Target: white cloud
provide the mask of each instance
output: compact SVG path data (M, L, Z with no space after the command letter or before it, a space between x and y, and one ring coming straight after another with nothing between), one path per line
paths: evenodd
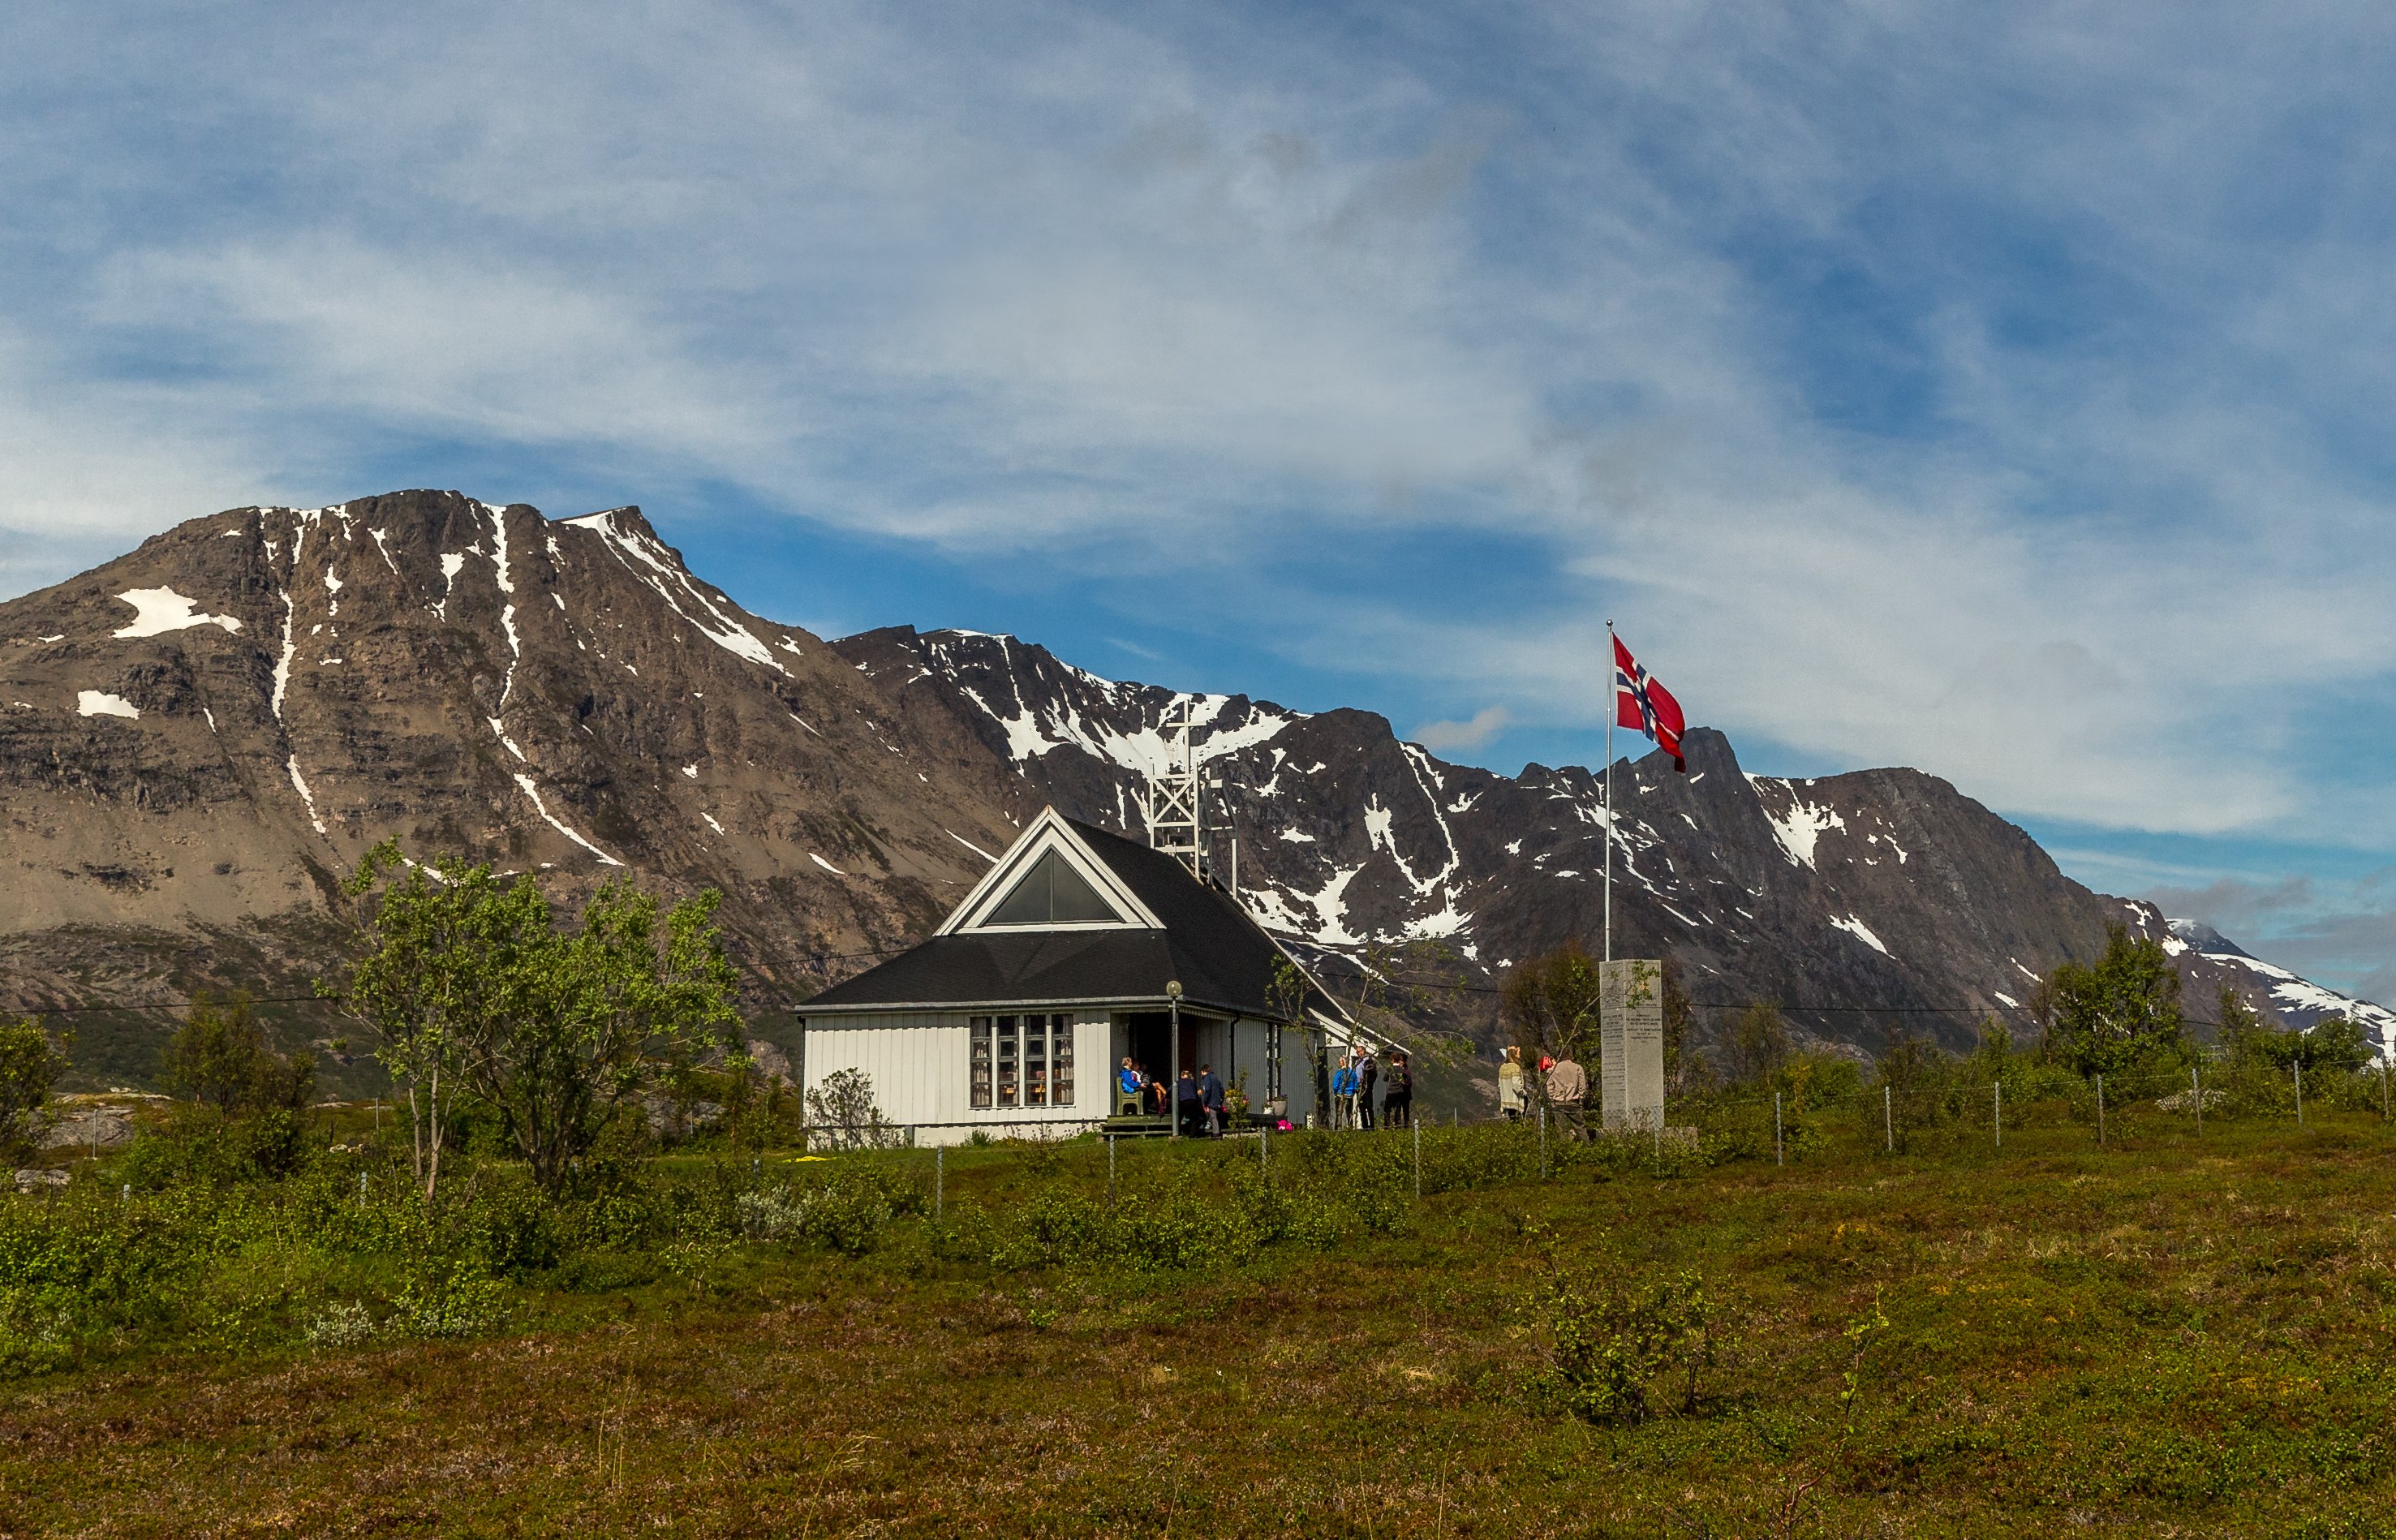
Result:
M1512 721L1512 712L1505 706L1492 706L1482 710L1466 721L1434 721L1419 724L1413 730L1412 740L1435 752L1450 752L1479 750L1486 745Z
M55 576L171 519L231 503L345 497L400 444L456 441L485 460L566 454L644 502L714 479L797 515L954 554L1184 585L1191 613L1274 616L1266 642L1489 709L1418 730L1465 750L1506 724L1596 724L1607 613L1698 719L1819 762L1921 763L2003 809L2122 828L2307 830L2396 843L2386 800L2293 751L2344 695L2385 683L2396 644L2396 552L2376 445L2396 327L2372 301L2389 253L2378 195L2395 139L2364 50L2319 46L2387 22L2356 8L1870 7L1793 20L1688 4L1560 7L1459 29L1456 11L1411 7L1366 34L1260 10L1184 32L1040 5L930 9L624 5L405 8L371 19L259 9L126 31L100 70L89 36L53 29L43 55L62 85L0 192L55 217L53 248L13 247L14 341L0 349L3 582ZM1418 538L1519 568L1502 583L1440 566L1353 581L1351 558ZM125 206L44 190L123 183ZM248 44L272 33L282 68L258 71Z

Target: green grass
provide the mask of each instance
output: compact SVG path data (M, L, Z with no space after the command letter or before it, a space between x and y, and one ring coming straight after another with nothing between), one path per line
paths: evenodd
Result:
M1400 1204L1394 1230L1287 1240L1199 1268L995 1269L958 1239L1061 1189L1104 1198L1102 1151L950 1150L940 1227L903 1215L858 1259L808 1244L742 1242L685 1253L685 1268L553 1273L506 1288L507 1320L486 1337L312 1350L278 1335L126 1334L83 1348L79 1365L0 1388L0 1526L16 1534L374 1533L1617 1535L2381 1534L2390 1524L2389 1416L2396 1383L2396 1134L2360 1111L2289 1122L2209 1119L2202 1139L2168 1115L2123 1109L2106 1150L2063 1109L2024 1108L1998 1153L1982 1128L1946 1127L1890 1157L1863 1126L1815 1123L1810 1152L1784 1169L1765 1157L1658 1177L1646 1159L1563 1162L1552 1179L1501 1179ZM1535 1306L1553 1270L1606 1282L1697 1272L1722 1302L1726 1339L1693 1414L1603 1427L1564 1416L1545 1388L1548 1334ZM1148 1146L1121 1151L1124 1203L1161 1215L1170 1193L1231 1196L1256 1147ZM316 1266L284 1296L371 1287L356 1265L265 1242L218 1262L249 1280ZM1308 1202L1338 1201L1304 1139L1277 1141L1275 1179ZM929 1188L927 1151L797 1164L767 1156L766 1179L871 1163ZM1431 1138L1432 1187L1469 1176L1462 1148L1491 1134ZM1404 1137L1375 1137L1369 1180L1405 1182ZM717 1162L689 1155L659 1165L697 1180Z

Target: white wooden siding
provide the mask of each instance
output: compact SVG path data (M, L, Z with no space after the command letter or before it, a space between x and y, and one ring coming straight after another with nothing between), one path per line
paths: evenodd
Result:
M830 1017L806 1023L803 1090L818 1087L832 1073L855 1068L869 1076L876 1105L887 1122L916 1127L918 1144L962 1143L978 1129L999 1135L1073 1132L1056 1126L1108 1116L1110 1018L1105 1012L1074 1012L1074 1101L1070 1107L976 1109L969 1106L970 1021L974 1013L917 1012Z

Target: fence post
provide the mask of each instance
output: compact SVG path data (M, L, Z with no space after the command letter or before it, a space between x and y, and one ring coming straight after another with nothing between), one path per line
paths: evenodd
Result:
M1547 1125L1546 1106L1543 1100L1538 1108L1537 1129L1540 1179L1544 1181L1548 1175L1546 1129Z
M1785 1165L1782 1126L1782 1093L1776 1089L1774 1097L1776 1166Z
M2100 1148L2105 1146L2105 1110L2103 1076L2100 1074L2096 1077L2096 1116L2098 1138Z
M2002 1148L2002 1082L1992 1084L1992 1125L1995 1148Z
M2191 1096L2195 1118L2195 1126L2198 1135L2202 1135L2202 1099L2201 1082L2199 1069L2191 1065Z
M1892 1088L1884 1083L1884 1129L1887 1153L1894 1153L1893 1113L1893 1098Z
M1269 1181L1270 1169L1269 1164L1269 1143L1271 1131L1269 1127L1260 1127L1258 1131L1259 1135L1259 1158L1260 1178Z
M942 1222L944 1215L944 1146L935 1147L936 1181L935 1186L935 1215L936 1225Z
M2304 1122L2302 1097L2302 1067L2300 1060L2293 1065L2296 1121L2301 1128Z
M1418 1201L1421 1196L1421 1142L1419 1122L1414 1120L1410 1112L1409 1124L1413 1138L1413 1157L1414 1196Z
M2382 1068L2383 1090L2383 1122L2389 1121L2390 1102L2389 1063L2383 1059Z
M1109 1188L1109 1204L1111 1209L1116 1205L1117 1191L1115 1135L1111 1134L1105 1137L1107 1156Z

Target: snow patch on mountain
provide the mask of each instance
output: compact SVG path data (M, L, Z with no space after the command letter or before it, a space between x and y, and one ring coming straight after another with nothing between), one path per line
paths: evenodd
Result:
M215 625L230 632L239 632L243 624L237 617L200 613L196 601L168 587L129 590L116 596L136 609L134 620L111 633L117 638L143 638L204 625Z
M1833 830L1845 830L1844 817L1830 807L1809 805L1799 798L1795 782L1749 776L1777 837L1792 864L1816 869L1816 848L1820 835ZM1785 806L1775 808L1775 801L1785 801Z
M1883 955L1892 955L1889 949L1868 926L1851 915L1844 917L1833 917L1830 923L1832 927L1854 936Z

